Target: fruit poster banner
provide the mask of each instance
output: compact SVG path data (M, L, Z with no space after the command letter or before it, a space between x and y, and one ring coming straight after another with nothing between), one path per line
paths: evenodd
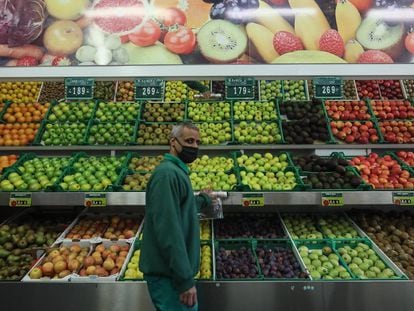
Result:
M93 0L0 0L1 17L0 24L0 66L67 66L90 65L195 64L260 64L307 63L414 63L414 0Z

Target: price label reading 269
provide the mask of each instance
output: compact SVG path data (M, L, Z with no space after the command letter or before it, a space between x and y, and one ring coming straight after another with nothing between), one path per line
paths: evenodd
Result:
M343 88L343 80L340 78L332 77L330 78L319 78L315 79L313 83L314 87L314 93L316 98L342 98Z
M162 100L164 96L165 82L164 80L152 78L144 78L140 79L135 79L135 100Z
M327 95L336 94L337 92L337 86L333 85L331 86L322 86L322 94Z

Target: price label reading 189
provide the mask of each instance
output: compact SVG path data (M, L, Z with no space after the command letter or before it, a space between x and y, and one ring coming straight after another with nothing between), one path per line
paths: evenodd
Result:
M254 95L254 90L255 80L252 78L227 78L225 82L226 92L226 99L253 99L255 94Z
M135 82L135 99L138 100L163 100L164 94L165 85L165 81L164 81L160 79L136 79Z
M70 100L85 99L92 99L94 94L94 79L86 78L66 78L65 81L65 95L66 99Z

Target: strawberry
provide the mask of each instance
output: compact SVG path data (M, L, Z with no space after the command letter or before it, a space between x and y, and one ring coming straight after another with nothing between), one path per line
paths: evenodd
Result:
M281 6L286 4L287 2L287 0L268 0L267 2L272 5Z
M319 44L319 49L322 51L328 52L335 55L341 58L344 54L345 48L343 40L339 33L335 30L333 29L329 29L320 37Z
M37 66L38 64L38 60L35 58L31 56L26 56L19 59L18 59L16 67L17 66L27 66L25 67L33 66Z
M304 49L303 45L300 39L300 38L289 32L285 31L278 31L274 36L273 40L273 44L275 51L281 55L282 55L286 53Z
M393 63L393 59L387 54L386 53L379 50L370 50L363 52L359 57L357 61L359 63Z
M71 64L71 60L64 56L58 56L54 58L52 62L52 66L70 66Z

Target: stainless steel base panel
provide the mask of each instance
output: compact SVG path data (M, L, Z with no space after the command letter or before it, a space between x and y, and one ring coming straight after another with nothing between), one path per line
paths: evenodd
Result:
M198 284L200 311L280 311L414 311L414 281L359 282L235 282L203 282ZM133 311L154 311L147 290L146 284L142 282L88 283L0 283L0 300L2 304L1 310L8 311L26 310L61 311L85 310L92 311L119 311L124 310Z

